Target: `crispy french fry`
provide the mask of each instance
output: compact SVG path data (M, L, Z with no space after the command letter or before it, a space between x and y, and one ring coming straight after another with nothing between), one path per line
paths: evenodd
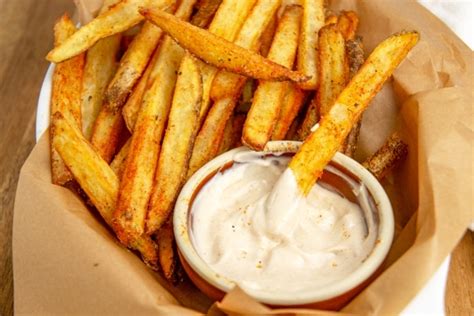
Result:
M53 146L59 153L76 180L108 225L113 227L113 213L116 203L119 185L119 181L117 176L107 163L100 157L92 146L86 140L78 127L74 126L60 113L55 112L52 128L57 136L53 140ZM158 258L155 243L147 236L143 235L138 237L134 242L131 247L138 250L147 264L156 269Z
M185 181L190 157L198 127L198 121L202 95L202 85L200 71L196 63L192 59L184 59L179 69L179 73L168 120L168 126L163 141L158 163L155 179L155 184L151 196L146 224L147 233L152 234L156 233L169 217L179 192Z
M260 40L261 44L260 45L260 54L263 56L267 57L268 54L272 43L278 20L277 14L274 14L269 24L263 33Z
M333 14L328 15L325 19L325 25L336 24L338 21L338 16Z
M272 18L275 14L281 3L281 0L258 0L242 27L234 43L239 46L253 51L257 51L260 45L260 38L270 23ZM213 81L211 91L211 98L215 101L225 98L234 97L238 94L240 94L240 90L235 88L241 86L246 79L246 77L229 72L221 69L217 74Z
M103 13L81 28L72 36L66 41L48 53L47 60L56 63L63 61L79 54L85 51L95 44L98 40L124 31L137 24L143 20L143 16L139 14L138 9L143 6L150 6L163 9L172 5L174 0L124 0Z
M177 257L174 248L174 240L173 227L171 221L167 221L165 225L158 231L156 238L158 246L158 251L159 261L163 274L168 281L173 281L175 272Z
M403 60L419 39L419 35L416 31L396 33L378 45L370 55L358 72L339 96L327 115L323 116L318 129L307 138L297 153L290 162L289 167L295 176L300 192L306 195L320 176L324 168L340 147L354 124L376 94L395 69Z
M215 102L209 112L203 125L196 138L188 170L188 178L192 176L198 169L217 155L223 135L226 124L234 109L237 101L235 98L225 98L227 99L222 99Z
M270 61L256 53L238 46L212 33L182 21L169 14L160 10L149 8L139 10L143 15L162 29L183 47L199 58L217 67L223 68L229 71L254 78L268 80L290 80L296 82L303 82L310 79L301 73L289 69Z
M346 41L346 53L348 57L349 63L349 70L351 79L355 75L363 63L364 61L364 53L362 45L362 40L359 36L353 40ZM341 152L350 157L353 157L357 148L363 113L350 132L340 150Z
M219 7L208 29L212 33L229 41L233 41L235 38L246 18L251 11L256 1L257 0L225 0ZM197 61L201 69L201 74L203 82L203 95L199 121L199 125L201 125L207 114L210 106L210 93L213 80L218 70L218 69L201 61Z
M329 25L322 28L319 33L318 58L319 87L314 99L311 103L307 111L306 115L299 133L301 139L305 139L311 132L311 128L318 122L318 118L326 115L334 101L346 85L349 77L349 67L345 47L345 42L341 32L339 32L335 25Z
M120 136L123 132L125 125L123 118L120 112L111 112L106 107L102 107L97 117L92 131L91 142L92 144L103 159L109 163L116 152L118 144L119 144Z
M240 141L242 133L243 127L246 117L246 115L242 114L238 114L232 116L228 121L225 128L223 138L220 145L219 149L218 154L221 154L240 145Z
M381 148L364 162L363 166L369 170L377 179L381 180L392 170L401 162L405 159L408 153L408 148L407 144L403 142L398 133L393 133L387 140Z
M196 4L197 12L193 16L190 23L198 27L204 28L208 26L212 19L222 2L222 0L201 0Z
M254 95L253 101L244 126L242 138L242 142L248 146L256 150L262 150L270 139L275 125L279 117L281 106L287 91L288 91L290 82L261 81ZM300 22L302 11L300 6L288 6L279 22L268 56L269 59L286 67L292 68L296 54L299 36Z
M73 58L64 62L57 64L53 74L52 85L51 110L51 122L54 123L54 112L61 112L71 123L81 127L81 122L80 93L83 80L84 64L84 53ZM63 185L72 180L72 176L56 150L51 145L51 163L52 181L54 184ZM71 19L65 13L56 23L54 28L55 40L55 46L61 45L77 31ZM51 144L57 136L51 129L50 134Z
M179 66L184 55L184 50L167 36L162 43L156 64L158 75L149 89L145 94L137 118L132 136L129 155L127 157L115 213L115 229L120 240L125 244L134 240L134 236L143 234L145 227L145 219L147 212L147 207L151 192L157 163L159 150L165 126L167 121Z
M282 103L280 112L279 117L277 121L273 130L271 140L284 140L293 122L297 116L304 102L305 98L305 92L294 84L290 84L287 91Z
M133 91L123 107L122 112L128 129L132 131L142 102L144 93L154 81L157 75L159 75L160 68L156 66L156 61L161 50L157 49L153 55L145 71L133 89ZM188 20L192 12L193 6L196 0L186 0L181 2L175 14L176 17L184 20Z
M122 177L125 165L125 162L129 152L131 142L130 138L122 147L118 153L116 154L114 158L110 164L110 166L120 180Z
M81 97L82 123L82 129L86 139L91 139L93 125L102 106L103 100L103 95L108 84L112 78L117 68L117 62L116 58L121 44L121 34L116 34L100 40L87 51L82 90ZM110 6L115 5L120 0L109 0L104 2L100 14L108 10Z
M337 29L341 32L344 37L345 40L353 40L359 23L359 21L358 17L356 13L352 11L342 11L339 17L338 17L336 25Z
M317 88L318 84L317 55L318 37L318 33L321 27L323 27L325 23L324 0L303 0L303 12L300 41L298 49L297 68L303 74L310 77L309 81L304 81L299 84L302 89L309 90L313 90Z

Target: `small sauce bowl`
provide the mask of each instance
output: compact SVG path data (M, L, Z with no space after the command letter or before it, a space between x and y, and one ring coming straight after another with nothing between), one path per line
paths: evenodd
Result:
M249 295L260 302L275 307L299 307L338 310L368 285L378 274L381 266L391 246L394 233L394 222L391 204L383 188L374 176L360 164L354 160L340 153L336 153L331 163L346 175L364 184L375 207L378 219L378 231L377 240L372 251L360 266L347 277L323 288L309 290L303 293L296 294L292 297L287 295L278 297L273 293L266 295ZM193 244L191 234L192 216L191 212L193 201L204 185L218 172L233 166L233 155L252 151L245 147L239 147L217 157L198 170L188 181L183 188L178 198L175 208L173 222L179 257L184 269L191 280L202 292L214 300L220 300L237 284L232 280L228 279L212 270L206 262L200 257ZM295 154L302 143L293 141L274 141L267 144L264 154ZM323 175L320 181L331 181L331 177Z

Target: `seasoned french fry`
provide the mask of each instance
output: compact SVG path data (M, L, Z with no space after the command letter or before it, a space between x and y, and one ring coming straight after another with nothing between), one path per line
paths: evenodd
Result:
M354 124L376 94L395 69L402 61L417 42L420 35L414 31L404 32L393 35L378 45L370 55L358 72L339 96L327 115L323 116L318 129L307 138L297 153L290 162L289 167L295 176L300 192L306 195L320 176L324 168L340 147Z
M256 150L262 150L270 139L275 125L279 116L282 103L289 88L289 82L261 81L254 95L253 101L244 126L242 138L242 142L248 146ZM289 6L286 9L278 25L268 56L269 59L288 68L292 68L296 54L299 36L300 22L302 11L300 6Z
M301 139L305 139L310 134L312 126L317 123L318 115L322 117L327 114L334 101L346 85L349 77L349 67L345 47L345 42L341 32L339 32L335 25L329 25L322 28L319 33L318 57L319 87L315 97L309 107L304 121L299 133Z
M223 137L217 154L221 154L225 152L238 146L240 143L243 127L247 115L242 114L238 114L232 116L228 121L225 128Z
M238 46L208 31L204 30L182 21L169 14L159 10L148 8L139 10L143 15L162 29L183 47L196 56L217 67L223 68L229 71L254 78L268 80L289 80L300 83L308 80L308 77L296 71L291 70L268 60L256 53Z
M79 54L85 51L95 44L98 40L124 31L137 24L143 20L143 16L139 14L138 9L143 6L149 6L160 9L167 8L173 4L174 0L124 0L103 13L81 28L72 36L66 41L48 53L47 60L56 63L63 61Z
M348 57L349 63L350 77L352 78L357 72L363 63L364 61L364 53L362 45L362 40L359 36L353 40L346 41L346 53ZM340 150L341 152L350 157L353 157L357 148L363 113L357 122L354 126L349 134Z
M156 64L158 75L149 89L144 95L131 140L130 151L127 157L115 213L115 229L119 238L124 244L128 244L130 240L134 240L134 236L143 234L145 227L145 219L147 212L147 207L151 192L157 163L160 145L171 105L172 96L179 66L184 55L184 50L167 36L162 43Z
M358 17L356 13L352 11L342 11L339 17L338 18L336 26L339 31L341 32L344 37L345 40L353 40L359 23L359 21Z
M279 117L277 121L273 130L271 140L281 140L286 139L286 136L290 128L298 114L304 102L305 98L305 92L298 87L294 84L290 84L287 91L282 103L280 112Z
M194 174L198 169L217 155L223 135L226 124L234 109L237 101L235 98L225 98L227 99L222 99L215 102L209 112L203 125L196 138L192 154L189 165L188 174L188 178Z
M123 107L122 112L128 129L132 131L142 102L144 93L154 81L159 72L160 68L156 66L156 61L161 50L157 49L153 55L145 71L138 82L133 89L133 91ZM193 6L196 0L186 0L181 2L175 14L176 17L185 20L189 19L192 12ZM152 26L156 29L158 27ZM136 51L139 53L142 51Z
M112 78L117 68L117 62L116 58L121 44L121 34L119 33L100 40L90 48L87 53L81 97L82 123L82 129L86 139L91 139L93 125L102 106L103 100L103 95L108 84ZM115 5L120 0L109 0L104 2L100 14L108 10L110 6Z
M158 246L158 251L159 261L163 274L168 281L173 281L175 272L176 264L176 254L174 248L174 240L173 227L170 221L167 221L165 225L158 231L156 238Z
M317 103L316 94L315 97L312 99L307 108L306 111L303 121L299 127L296 133L296 137L300 140L304 141L307 137L307 136L311 134L311 130L314 125L319 121L320 117L319 109Z
M130 138L122 147L118 153L116 154L114 158L110 164L110 166L120 180L122 177L125 165L125 162L129 152L131 142Z
M260 54L266 58L268 54L272 43L278 20L277 14L274 14L269 24L263 33L260 40L261 44L260 45Z
M181 188L185 181L194 141L198 128L198 121L202 95L202 85L200 71L196 63L192 59L184 59L179 69L179 75L176 84L175 90L168 120L168 126L163 141L158 163L155 179L155 184L151 196L146 224L147 233L151 235L157 232L168 218L174 206L175 201Z
M210 22L211 22L212 18L218 9L222 2L222 0L200 0L196 6L198 10L193 16L191 20L191 24L195 25L195 26L203 28L207 27Z
M242 27L234 43L240 47L248 49L252 51L257 51L260 45L260 39L271 21L272 18L281 4L281 0L258 0ZM221 69L217 74L213 81L211 91L211 98L215 101L225 98L234 97L238 94L240 94L240 90L235 88L242 85L242 82L245 82L246 77L229 72Z
M257 0L225 0L219 7L208 29L210 33L214 34L229 41L233 41L235 38L246 18L251 11L256 1ZM201 61L198 61L198 65L200 66L203 83L203 95L199 121L199 125L201 125L207 114L210 106L210 93L213 80L218 70L218 69Z
M52 126L53 132L58 136L54 138L52 145L59 153L76 180L109 226L113 227L113 213L116 203L119 186L119 181L117 176L107 163L97 153L84 137L78 127L72 125L60 112L56 112L54 116L54 122ZM147 264L156 269L158 257L156 251L156 246L148 236L143 235L138 237L132 244L131 247L139 251Z
M338 16L334 15L335 14L331 14L325 18L325 25L336 24L338 21Z
M325 23L324 0L303 0L303 12L300 41L298 49L297 68L300 71L305 75L310 77L309 81L300 82L300 87L306 90L313 90L317 88L318 84L317 55L318 37L318 33L321 27L323 27Z
M381 180L392 170L401 162L405 159L408 153L408 148L407 144L403 142L398 133L393 133L387 140L381 148L364 162L363 166L369 170L377 179Z
M97 117L92 131L91 142L97 151L104 160L109 163L116 152L118 144L119 144L120 136L123 132L125 125L123 118L120 112L111 112L106 107L102 107Z
M257 83L256 80L252 79L248 79L244 85L240 98L235 110L236 113L243 113L247 114L250 108L253 99L253 95L256 88Z
M81 127L81 122L80 93L83 80L84 64L84 55L82 54L67 61L57 64L53 74L52 85L51 110L51 122L54 123L54 112L61 112L71 123ZM72 180L72 176L56 150L51 146L51 161L52 183L60 185L64 185ZM61 45L76 32L76 28L68 15L63 15L56 23L54 27L55 42L55 46ZM51 129L50 134L51 144L57 136Z

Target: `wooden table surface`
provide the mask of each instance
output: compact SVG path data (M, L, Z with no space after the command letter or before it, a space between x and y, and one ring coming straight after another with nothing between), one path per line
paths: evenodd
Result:
M14 0L0 0L0 150L1 154L0 165L0 315L13 315L13 290L11 238L14 200L19 171L22 165L35 143L35 112L40 86L48 64L43 58L52 45L52 27L56 18L66 11L73 12L73 0ZM453 253L449 275L446 296L446 310L449 315L474 315L474 235L469 231Z

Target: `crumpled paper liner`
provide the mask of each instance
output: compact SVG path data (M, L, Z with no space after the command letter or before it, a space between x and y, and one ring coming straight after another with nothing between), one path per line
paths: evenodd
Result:
M441 22L425 9L413 1L342 0L331 2L331 10L354 9L360 16L360 34L364 36L365 51L371 51L377 43L393 33L405 29L417 29L421 34L421 40L375 99L364 116L357 158L361 160L378 148L393 130L399 130L409 145L409 158L394 175L382 181L394 207L397 229L395 240L384 266L384 272L338 314L396 315L410 302L456 245L473 219L472 206L472 149L473 131L472 94L473 88L472 51ZM260 315L289 314L333 315L337 313L313 310L291 309L271 309L255 301L239 289L235 289L220 302L211 302L188 281L176 287L170 285L158 274L151 271L132 253L121 247L97 215L88 210L79 198L69 191L50 183L48 139L46 132L23 166L18 185L14 214L13 252L16 314L80 314L194 315L204 313L219 315L226 313L235 315L256 314ZM97 9L99 0L77 0L80 16L87 19L90 7Z

